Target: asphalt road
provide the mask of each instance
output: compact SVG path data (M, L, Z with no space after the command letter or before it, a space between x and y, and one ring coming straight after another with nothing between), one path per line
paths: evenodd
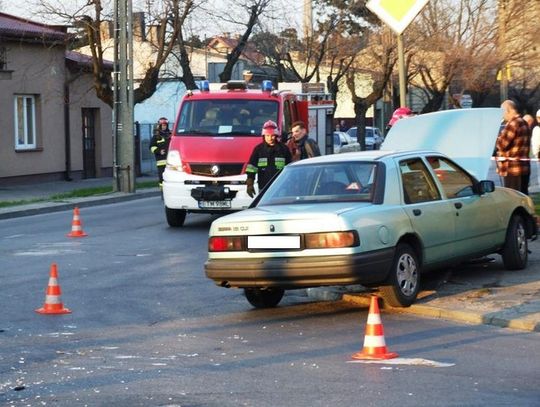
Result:
M400 314L382 313L386 342L390 350L399 353L401 364L369 364L352 362L351 355L362 349L367 309L343 302L315 302L302 289L288 293L278 309L252 310L240 291L220 288L204 277L202 266L206 258L206 238L211 216L197 215L188 217L185 228L173 229L166 227L159 197L117 204L82 209L81 216L87 237L78 239L68 238L72 213L68 211L0 221L0 268L3 293L0 299L0 405L35 406L338 406L352 405L449 406L507 405L538 406L540 333L515 331L489 326L473 326ZM72 314L44 316L33 311L43 305L50 264L57 263L64 305L72 310Z

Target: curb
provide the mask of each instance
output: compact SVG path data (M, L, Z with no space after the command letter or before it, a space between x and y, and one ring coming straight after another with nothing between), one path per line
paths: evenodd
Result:
M481 312L456 310L421 304L416 303L406 308L397 308L385 306L381 307L386 311L393 313L412 314L427 317L443 319L459 322L464 322L477 325L491 325L499 327L515 329L534 332L540 332L540 323L537 318L526 316L522 318L509 318L502 315L502 312L482 313ZM370 297L365 294L344 294L341 299L342 301L368 307L370 303Z
M158 196L162 193L157 189L151 189L143 192L129 193L119 192L101 196L96 196L84 198L76 198L69 200L54 202L42 202L26 205L16 206L0 209L0 220L4 219L8 219L34 215L57 212L71 209L75 206L81 208L134 200Z

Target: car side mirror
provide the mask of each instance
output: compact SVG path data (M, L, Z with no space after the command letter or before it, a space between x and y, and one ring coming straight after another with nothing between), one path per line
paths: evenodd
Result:
M489 180L481 180L476 186L476 192L480 195L482 195L486 193L490 193L494 191L495 189L495 185L493 181Z

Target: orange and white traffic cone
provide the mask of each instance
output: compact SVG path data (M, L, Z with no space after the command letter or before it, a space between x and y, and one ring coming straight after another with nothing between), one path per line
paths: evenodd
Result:
M43 306L44 307L34 310L38 313L43 314L64 314L71 313L71 311L63 306L63 304L61 301L61 289L58 283L58 275L57 266L54 262L53 264L51 264L49 280L46 292L45 302Z
M80 218L79 208L75 206L73 216L71 232L66 235L69 237L84 237L88 235L84 232L82 228L82 224Z
M365 333L365 336L363 350L352 355L352 359L389 359L397 357L398 353L389 352L386 347L382 322L380 317L380 313L378 303L378 296L372 295L371 300Z

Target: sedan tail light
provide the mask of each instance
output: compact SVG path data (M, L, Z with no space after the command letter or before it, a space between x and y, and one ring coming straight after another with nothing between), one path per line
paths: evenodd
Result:
M336 248L353 247L359 245L359 239L357 233L354 231L347 231L343 232L336 232L314 233L305 235L305 246L307 249Z
M214 236L209 238L208 248L209 252L239 251L244 250L244 238L237 236Z

